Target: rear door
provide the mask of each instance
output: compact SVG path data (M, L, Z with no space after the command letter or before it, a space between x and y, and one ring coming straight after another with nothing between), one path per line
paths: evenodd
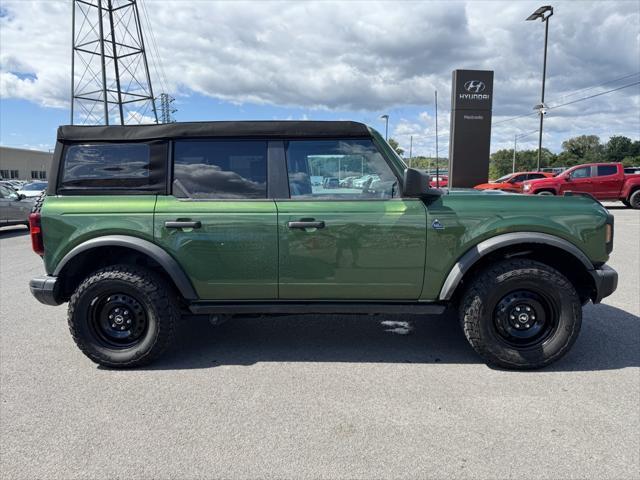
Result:
M596 165L596 177L594 178L593 191L594 196L599 199L618 199L622 185L622 181L623 175L619 175L619 169L618 165Z
M290 199L277 199L279 241L279 295L280 299L341 300L417 300L423 284L426 243L426 208L420 200L399 198L399 181L371 139L324 139L320 140L293 140L285 143ZM311 178L337 179L312 183ZM356 177L347 183L341 180L350 177Z
M559 186L559 194L561 195L567 191L588 193L592 193L592 166L586 166L584 167L577 168L570 173L570 180L561 182Z
M156 241L177 259L191 280L200 298L204 300L277 299L277 216L275 202L267 198L267 142L262 140L193 140L186 139L173 141L173 177L171 195L158 197L155 212L154 226Z

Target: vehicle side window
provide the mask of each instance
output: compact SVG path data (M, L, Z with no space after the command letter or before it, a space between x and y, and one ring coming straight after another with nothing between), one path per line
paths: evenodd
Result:
M597 168L597 176L604 176L613 175L617 174L617 166L615 165L599 165Z
M267 197L267 141L242 141L177 140L174 146L174 173L173 192L175 196L199 199L262 199Z
M587 178L591 177L591 167L582 167L573 171L570 175L572 179Z
M337 139L335 140L313 140L289 141L286 148L290 193L292 199L357 199L376 198L387 199L398 195L397 179L384 158L370 139Z
M526 177L526 175L518 175L514 177L513 178L510 183L517 183L525 181Z
M0 198L8 198L9 196L9 189L3 186L0 186Z
M534 179L545 178L545 175L544 175L540 173L530 173L532 174L528 174L528 179L530 180Z
M111 144L93 144L73 145L66 147L59 189L66 191L71 190L116 190L120 189L137 190L148 190L152 192L165 189L165 182L166 146L161 143L115 143Z

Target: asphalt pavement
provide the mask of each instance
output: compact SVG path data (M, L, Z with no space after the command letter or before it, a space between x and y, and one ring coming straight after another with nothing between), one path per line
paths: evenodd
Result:
M29 279L44 272L40 258L31 252L26 228L0 228L0 477L4 479L145 478L163 479L228 478L389 478L640 479L640 212L615 208L615 248L609 264L619 271L619 289L601 305L586 305L582 332L570 354L549 368L532 372L511 372L490 368L480 361L465 340L455 320L449 317L290 317L233 320L217 327L196 320L183 324L174 350L146 370L116 371L99 368L84 357L74 345L66 325L66 305L54 308L39 304L28 292Z

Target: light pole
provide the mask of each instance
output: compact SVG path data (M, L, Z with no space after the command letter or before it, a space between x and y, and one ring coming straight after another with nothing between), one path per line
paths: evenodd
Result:
M512 173L515 173L516 154L517 144L517 135L514 135L514 145L513 154L512 169Z
M436 153L435 151L436 159L436 188L439 188L439 160L438 137L438 104L437 89L434 93L435 99L435 147Z
M389 115L387 114L385 114L380 116L380 119L384 119L385 121L385 140L388 140L388 131Z
M549 18L553 15L553 6L542 6L532 13L526 20L531 21L539 19L545 24L544 53L543 62L542 90L541 91L541 104L535 108L539 111L540 120L538 150L537 169L539 172L541 166L543 122L544 115L546 112L546 108L544 104L545 92L546 68L547 54L547 50Z
M409 159L409 165L411 168L412 164L412 151L413 135L411 135L410 138L410 142Z

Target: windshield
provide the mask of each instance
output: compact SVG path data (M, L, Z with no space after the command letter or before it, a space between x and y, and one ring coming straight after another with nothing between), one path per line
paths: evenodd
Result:
M37 183L32 183L24 186L21 190L31 191L36 190L42 190L46 188L48 183L44 182L35 182Z
M509 174L499 178L492 183L502 183L506 182L511 178L513 174Z

